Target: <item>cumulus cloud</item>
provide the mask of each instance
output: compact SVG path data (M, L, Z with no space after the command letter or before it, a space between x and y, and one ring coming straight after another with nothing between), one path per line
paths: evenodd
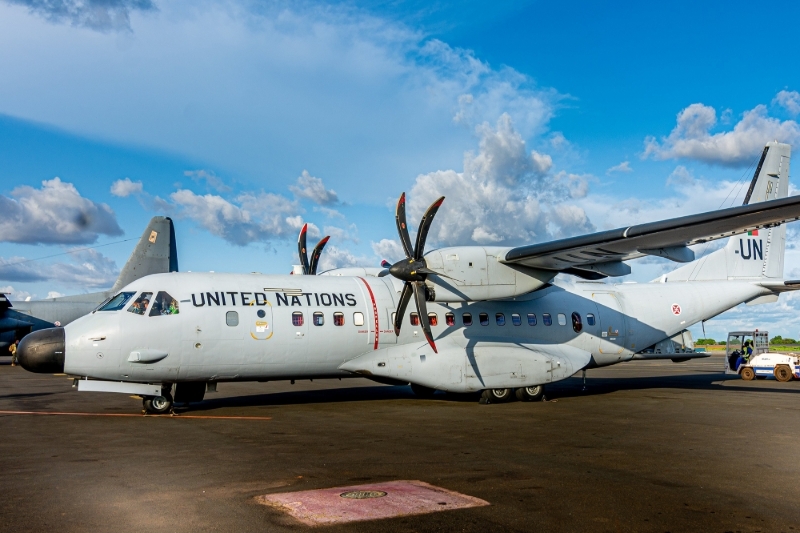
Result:
M295 185L288 187L296 197L301 200L308 200L316 204L323 206L327 206L339 204L338 196L336 192L325 188L322 179L310 175L307 170L303 170L302 174L298 178Z
M351 267L357 266L366 267L372 267L379 266L373 258L358 256L348 250L340 248L334 245L327 245L321 256L318 271L322 272L336 268Z
M677 115L677 124L670 134L659 141L654 137L646 137L643 158L652 157L660 160L681 158L728 166L745 166L760 154L766 142L773 140L793 144L800 140L800 125L792 120L781 121L767 115L767 106L759 105L742 115L742 119L729 131L724 131L712 134L711 130L717 125L716 110L712 107L697 103L687 107Z
M127 176L126 178L115 181L112 185L110 191L112 195L119 197L127 197L133 194L140 194L143 190L143 185L141 181L132 182Z
M581 208L570 203L573 199L585 197L588 187L586 177L562 172L554 176L549 174L553 162L549 156L528 150L522 137L515 129L509 116L503 114L494 128L484 124L478 130L480 140L478 153L465 153L463 171L445 170L418 176L410 192L409 213L411 221L418 221L427 207L438 197L446 196L445 204L439 211L429 237L429 242L446 245L511 245L543 241L555 237L592 231L594 227Z
M10 197L0 195L0 241L30 244L79 244L95 242L100 234L115 236L123 233L116 220L115 214L108 205L94 202L81 196L73 184L64 182L57 178L43 181L40 190L29 186L21 186L12 190Z
M222 179L217 176L213 171L201 170L195 170L193 171L185 171L184 175L191 178L194 182L205 182L208 187L219 192L229 192L233 189L224 183Z
M46 281L85 288L110 288L118 276L119 270L113 260L92 249L82 249L69 252L67 262L46 263L36 262L32 269L33 262L23 257L0 258L0 281L21 282L19 283Z
M389 262L393 263L402 259L405 257L405 253L399 241L392 239L382 239L378 242L372 242L371 247L375 255L383 259L387 259Z
M20 290L16 290L11 284L6 286L0 286L0 293L4 294L8 297L13 301L22 301L32 296L31 292Z
M624 172L622 173L632 172L633 170L630 166L629 161L624 161L609 168L605 173L610 174L616 172Z
M9 3L26 6L30 12L42 17L51 22L58 23L68 22L75 26L81 26L100 31L109 31L130 30L130 12L135 11L148 11L155 10L155 6L151 0L4 0Z
M793 116L800 114L800 93L793 91L781 90L773 100L773 103L779 105L785 109Z

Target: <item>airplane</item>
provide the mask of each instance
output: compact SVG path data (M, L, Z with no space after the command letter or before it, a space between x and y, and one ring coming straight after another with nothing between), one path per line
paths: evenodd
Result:
M37 331L24 339L18 350L21 366L34 373L64 372L74 377L79 391L115 392L141 396L144 414L171 413L174 404L201 401L206 391L215 391L218 382L363 377L388 384L410 384L415 393L426 398L438 390L460 393L480 393L480 403L541 400L546 386L584 370L640 359L683 359L702 354L664 354L652 348L687 334L686 327L714 317L741 303L759 304L777 301L780 293L800 289L800 281L783 280L786 223L800 219L800 196L788 197L790 146L772 141L766 145L742 206L518 247L456 246L425 252L426 237L443 198L433 203L423 217L413 244L408 234L404 193L397 204L396 223L406 257L387 268L352 275L335 270L315 276L205 273L158 274L145 277L122 288L104 306L66 326ZM629 274L628 260L646 256L662 257L684 265L648 283L608 283L600 280ZM690 245L728 238L726 246L696 260ZM556 277L560 272L573 275L565 280Z
M21 339L30 332L54 327L65 326L80 317L90 313L125 286L146 275L178 271L178 261L173 223L169 217L157 216L151 219L138 243L111 289L99 292L29 301L12 301L4 294L0 294L0 350L6 348L17 339Z

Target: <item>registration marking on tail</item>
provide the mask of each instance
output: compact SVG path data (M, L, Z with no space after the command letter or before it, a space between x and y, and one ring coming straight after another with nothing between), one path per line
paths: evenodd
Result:
M256 502L272 507L288 514L305 525L318 526L431 513L441 511L478 507L491 505L487 501L415 480L399 480L396 481L304 491L269 494L257 497Z

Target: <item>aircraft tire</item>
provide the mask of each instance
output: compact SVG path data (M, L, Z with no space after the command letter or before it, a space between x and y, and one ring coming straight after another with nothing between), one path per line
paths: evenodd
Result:
M755 375L755 374L752 368L747 367L741 370L741 378L746 381L750 381L754 379Z
M173 399L170 393L165 393L161 396L155 397L148 397L143 400L144 411L148 414L165 414L171 412L173 405Z
M521 401L533 402L534 401L541 401L544 395L544 385L539 385L537 386L520 388L516 389L515 394L517 399Z
M436 391L435 389L415 384L411 384L410 386L415 395L422 398L429 398L433 397Z
M513 389L505 388L507 389L487 389L488 400L492 403L499 403L506 402L511 400L513 395Z
M775 367L774 372L775 378L780 382L786 382L791 381L793 376L790 368L786 365L779 365Z

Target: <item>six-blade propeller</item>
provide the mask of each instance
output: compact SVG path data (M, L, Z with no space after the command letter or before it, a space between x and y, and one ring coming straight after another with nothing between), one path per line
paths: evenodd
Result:
M307 233L307 224L304 224L301 230L298 241L298 251L304 275L316 275L319 259L323 249L327 243L330 237L326 236L317 243L312 252L310 262L307 253L307 245L306 241Z
M438 198L427 210L423 216L418 229L416 244L413 249L406 222L405 203L405 192L398 201L396 212L396 220L398 231L402 245L407 257L391 266L389 270L390 274L405 282L403 287L394 322L395 333L399 336L400 330L407 305L413 293L420 322L426 338L435 353L438 353L432 335L426 304L427 289L424 282L429 274L438 274L428 268L423 258L426 238L434 217L444 201L444 197Z

